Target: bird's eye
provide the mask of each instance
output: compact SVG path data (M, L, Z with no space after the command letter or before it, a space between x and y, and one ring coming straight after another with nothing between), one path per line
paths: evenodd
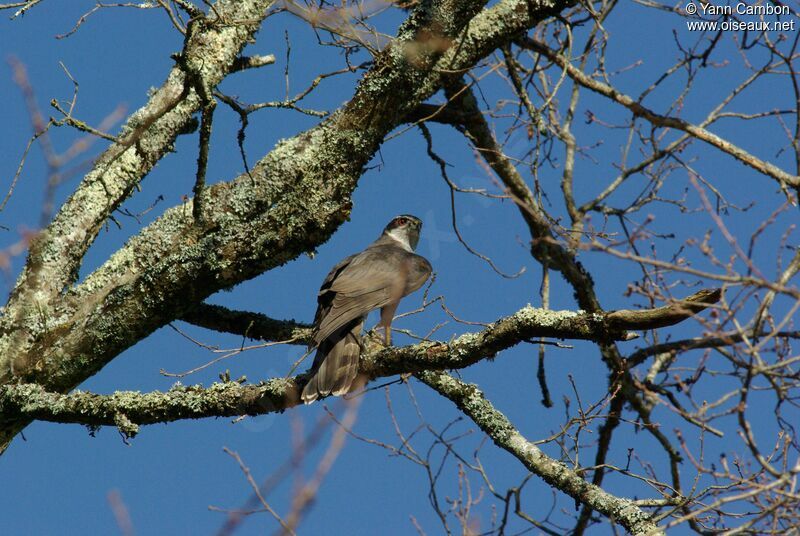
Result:
M396 220L398 225L404 225L408 223L408 222L407 218L401 217Z

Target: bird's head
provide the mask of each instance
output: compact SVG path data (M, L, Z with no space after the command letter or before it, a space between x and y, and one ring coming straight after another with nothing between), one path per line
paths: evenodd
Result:
M408 248L413 251L416 247L418 243L422 226L422 221L414 215L403 214L395 217L388 223L383 232L383 235L388 236L399 242Z

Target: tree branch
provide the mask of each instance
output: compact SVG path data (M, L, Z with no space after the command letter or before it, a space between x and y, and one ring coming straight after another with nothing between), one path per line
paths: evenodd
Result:
M800 339L800 331L784 331L772 332L767 330L758 333L750 329L724 332L714 336L686 339L647 346L636 351L629 355L627 360L631 367L635 366L645 361L648 357L661 354L678 353L700 348L716 348L728 346L747 340L769 337L792 339Z
M231 68L231 72L236 72L244 70L257 68L268 65L274 64L276 60L273 54L268 55L240 56L235 60Z
M479 107L472 91L462 83L448 86L447 92L451 105L463 114L463 131L479 153L502 181L517 206L531 233L531 253L546 269L552 268L560 272L574 290L576 300L581 308L597 314L607 314L627 322L633 327L641 320L645 324L655 319L647 317L653 311L621 311L604 313L597 296L593 279L578 260L575 251L559 240L548 218L514 164L503 152ZM650 402L641 396L634 379L617 346L609 341L599 343L601 355L609 370L609 391L619 386L621 396L639 415L642 420L649 422ZM656 311L660 321L667 321L670 317L677 321L690 315L692 310L678 305L671 305ZM598 449L596 453L594 483L599 486L603 480L606 451ZM659 440L669 454L672 467L678 462L674 450L659 430L651 427L646 430ZM604 440L609 443L614 429L620 421L619 414L609 414L603 428ZM700 301L715 301L720 298L712 290L708 296L700 296ZM674 478L675 489L680 489L680 482Z
M717 303L722 297L724 291L720 288L714 289L703 289L684 299L659 308L636 310L623 310L613 311L606 314L606 319L611 326L632 330L645 330L669 326L680 322L705 309L710 305Z
M215 384L208 388L178 386L167 392L120 392L110 395L77 392L66 395L48 391L40 384L17 384L0 387L0 413L7 422L22 418L103 426L115 426L128 435L135 434L137 425L207 417L222 417L260 414L280 411L299 404L299 394L306 380L302 376L272 379L260 385L241 385L235 382ZM434 370L465 368L483 359L492 358L502 351L522 342L541 337L603 341L610 340L630 340L634 336L623 328L624 320L616 319L611 328L607 315L538 309L529 306L491 324L482 331L462 335L448 343L429 341L403 347L391 347L361 355L360 371L371 379ZM282 322L252 314L232 311L217 306L203 305L196 314L200 324L219 326L228 331L245 334L252 322L263 322L264 333L271 337L277 333L307 335L307 328L294 322ZM650 317L657 323L663 322L662 314L674 316L669 308L651 309Z
M206 189L207 208L202 227L191 218L192 202L172 208L132 239L79 286L58 297L58 304L40 303L26 313L31 319L18 334L21 346L3 354L16 381L40 383L52 391L67 391L98 371L111 359L160 327L182 315L216 291L230 287L280 265L323 244L349 215L351 194L363 170L387 134L401 122L406 113L440 88L443 78L455 69L467 68L527 27L570 3L564 2L505 0L469 18L483 6L482 0L475 0L450 12L437 5L419 4L398 31L398 36L376 59L373 68L365 74L352 100L316 127L281 143L248 172L229 182L220 182ZM419 46L430 40L431 24L439 34L444 29L452 29L449 48Z
M511 423L506 416L496 409L475 385L463 382L444 372L438 371L426 371L415 375L418 379L445 397L454 402L458 409L467 415L491 438L496 445L512 454L530 470L553 487L608 517L612 522L619 523L631 534L652 536L665 534L645 513L630 500L615 496L586 481L575 471L559 461L548 456L537 446L524 437Z
M5 417L35 419L52 422L82 424L94 427L115 426L128 437L133 437L138 433L140 425L171 422L179 420L212 417L230 417L246 415L259 415L283 410L296 404L299 397L294 379L273 379L263 385L242 385L236 382L217 383L207 388L200 386L176 386L165 392L156 391L144 394L136 391L120 391L110 395L101 395L78 391L67 395L46 391L40 384L21 384L0 386L0 412Z
M249 338L268 342L275 341L291 341L297 344L307 344L311 339L311 326L292 320L277 320L260 313L245 311L232 310L222 306L202 303L183 315L179 319L197 326L216 331L229 333Z
M479 108L473 91L461 82L448 87L447 92L455 109L460 111L464 121L463 125L464 133L481 156L497 175L506 187L528 227L531 235L531 255L545 266L551 267L561 273L574 290L576 299L580 307L591 312L598 312L602 310L594 289L594 282L573 253L557 241L548 219L539 206L532 192L515 166L504 154L502 148L497 142L491 129Z
M177 65L170 71L165 82L149 99L146 105L131 115L118 138L97 160L93 168L84 178L76 190L60 209L53 222L32 241L26 266L15 287L6 310L5 323L36 323L36 302L40 305L50 299L57 299L64 288L75 281L84 255L111 214L127 197L163 156L172 150L174 141L183 131L201 105L198 95L185 84L187 74ZM235 24L209 24L188 39L181 54L185 64L194 66L206 85L213 88L230 73L242 49L254 35L273 0L219 0L214 6L214 11L231 20L240 21Z
M687 133L700 140L705 142L730 155L746 165L776 180L781 184L790 186L794 188L800 188L800 177L790 174L769 162L762 160L730 142L703 128L679 118L661 115L643 105L631 97L600 81L590 77L575 67L563 56L542 43L529 38L524 38L518 42L529 49L542 54L561 68L566 69L568 76L581 85L620 104L628 109L637 117L642 117L654 125L664 128L673 128Z

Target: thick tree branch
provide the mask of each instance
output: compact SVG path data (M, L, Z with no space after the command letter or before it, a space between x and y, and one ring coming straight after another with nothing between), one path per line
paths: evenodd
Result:
M59 393L47 392L40 384L19 384L0 387L0 413L5 417L34 419L52 422L85 424L93 427L115 426L129 438L137 434L141 425L172 422L179 420L212 417L227 417L264 414L283 410L296 404L299 397L294 379L274 379L262 385L242 385L236 382L217 383L207 388L200 386L176 386L165 392L152 392L144 394L136 391L122 391L109 395L101 395L79 391L66 395Z
M37 315L36 307L58 296L64 288L75 281L83 257L111 213L120 205L160 159L172 149L175 140L201 105L198 95L185 84L187 75L179 65L170 71L165 82L149 99L146 105L130 116L117 139L98 159L92 170L85 176L76 190L60 209L52 223L33 240L25 268L16 285L8 305L6 321L22 322ZM240 51L253 37L273 0L219 0L212 11L235 25L214 20L204 25L188 39L181 54L182 64L190 66L207 87L213 88L233 69Z
M444 372L438 371L426 371L416 375L418 379L450 400L464 413L470 417L492 440L496 445L512 454L530 470L550 485L607 517L614 522L621 524L632 535L664 535L664 531L651 521L649 516L629 500L612 495L601 488L586 481L576 472L557 460L548 456L537 446L522 435L501 412L496 409L475 385L463 382Z
M132 117L123 139L128 144L108 151L30 250L28 262L0 322L6 335L0 339L0 379L7 383L38 383L51 391L69 391L94 374L121 352L215 293L276 267L323 244L349 215L351 195L363 170L386 136L411 109L440 89L445 77L466 69L537 22L571 4L572 0L504 0L481 12L484 0L474 0L453 6L447 2L417 3L396 37L377 57L349 102L316 127L280 143L247 174L205 189L208 210L202 222L194 221L191 201L173 208L131 240L80 285L64 292L64 286L73 281L82 257L108 215L165 152L200 103L192 91L184 95L183 71L173 70L157 104ZM218 2L230 8L220 29L209 24L210 58L224 58L228 69L264 15L265 1ZM190 53L188 42L181 60L203 74L208 87L214 87L216 79L204 70L217 63ZM21 421L0 428L0 453L26 422ZM179 109L183 115L168 120L169 126L156 126ZM192 106L177 107L184 98L192 98ZM214 38L225 35L237 36L221 43Z
M222 306L202 303L183 315L180 320L208 329L238 335L252 339L270 342L275 341L291 341L297 344L305 344L310 341L311 329L310 325L290 320L277 320L260 313L232 310Z
M647 317L653 326L673 325L689 317L694 313L675 314L673 306L644 310L623 310L602 314L552 310L533 308L529 306L508 317L499 320L482 331L463 335L448 344L436 342L427 342L362 357L361 370L374 377L436 369L452 369L463 368L485 358L491 358L503 350L522 342L541 337L588 340L604 343L633 340L637 335L628 331L628 326L638 326L634 329L649 329L642 319ZM709 297L696 307L704 308L711 304L711 298L720 296L713 291L701 291L692 296L703 294Z
M48 390L67 391L97 371L118 353L190 309L210 295L283 264L326 241L349 214L350 196L364 168L387 134L401 122L406 113L438 89L445 75L455 69L467 68L524 29L568 4L505 0L469 19L484 4L477 0L450 11L420 4L399 30L398 37L377 57L373 68L364 76L352 100L315 128L282 143L255 165L249 174L206 188L207 210L201 227L191 218L192 202L168 210L82 283L60 298L57 305L38 304L35 331L23 333L29 347L11 353L9 368L20 381L42 383ZM420 46L419 41L429 42L432 26L439 34L445 29L454 29L449 48Z
M16 384L0 388L0 414L9 421L22 418L103 426L117 425L124 432L132 435L138 425L194 418L261 414L284 410L299 403L299 393L305 381L302 375L297 377L273 379L261 385L243 385L233 382L214 385L208 388L179 386L165 393L118 392L112 395L100 395L78 392L67 395L47 391L43 386L36 384ZM592 340L631 340L632 334L623 328L625 321L615 318L612 329L608 318L615 314L623 318L632 312L619 311L605 315L548 310L525 307L514 314L496 321L481 331L462 335L448 343L428 341L409 346L387 348L361 355L360 371L371 379L434 370L465 368L483 359L492 358L502 351L522 342L541 337ZM281 322L205 304L199 311L200 324L217 326L233 332L247 332L247 326L262 322L266 334L276 335L273 329L284 330L284 334L306 335L307 329L293 322ZM670 308L658 308L648 313L655 323L663 323L664 317L675 318Z

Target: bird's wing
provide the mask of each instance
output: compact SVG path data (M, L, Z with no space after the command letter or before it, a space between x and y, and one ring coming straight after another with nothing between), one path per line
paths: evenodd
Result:
M337 330L352 320L365 315L371 311L397 301L404 295L413 266L412 258L417 256L398 247L383 246L370 248L356 255L333 276L327 289L320 296L321 315L317 320L317 328L313 339L318 343L322 342Z
M335 265L330 271L323 282L318 293L318 306L315 315L314 325L318 327L322 319L326 316L332 301L335 296L335 292L331 288L334 282L340 274L351 262L359 254L355 254L347 257Z

